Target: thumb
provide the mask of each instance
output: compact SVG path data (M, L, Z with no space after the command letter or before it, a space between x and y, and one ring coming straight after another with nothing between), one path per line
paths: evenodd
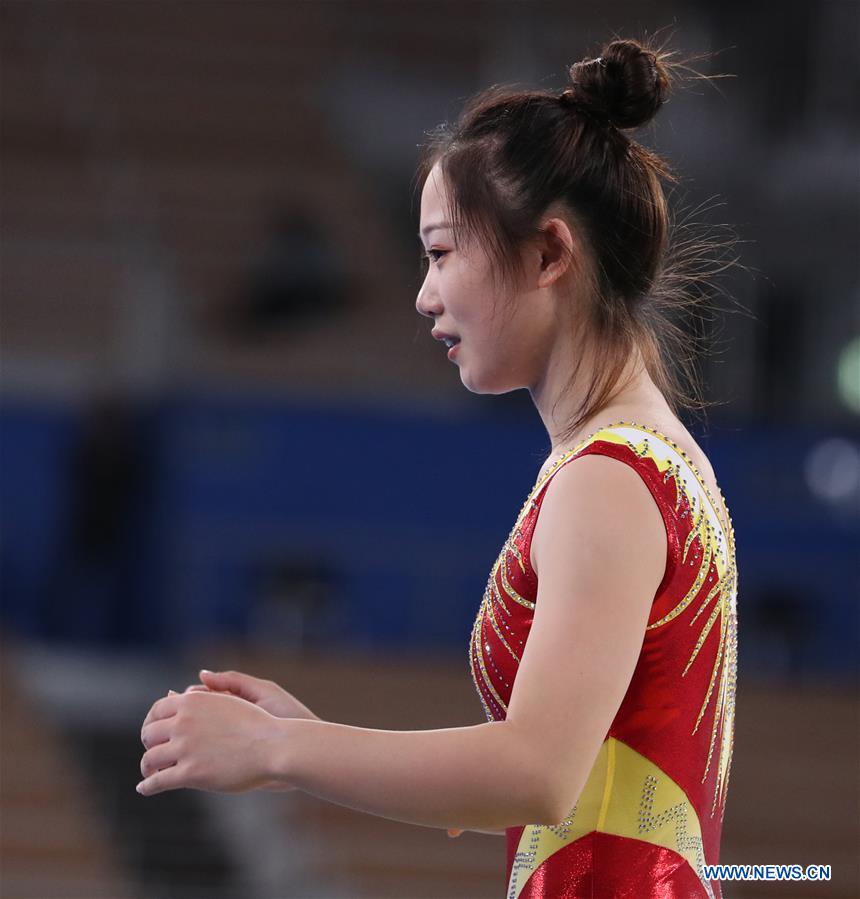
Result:
M228 691L255 703L258 699L258 691L254 686L254 679L240 672L233 671L219 672L213 672L202 668L199 673L203 684L216 690Z

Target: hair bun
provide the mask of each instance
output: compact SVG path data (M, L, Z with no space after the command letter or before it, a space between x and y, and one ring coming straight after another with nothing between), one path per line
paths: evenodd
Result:
M607 45L597 58L580 61L570 67L568 72L574 87L563 93L586 111L604 118L620 129L633 129L651 120L668 97L670 86L668 72L658 53L633 40L616 40Z

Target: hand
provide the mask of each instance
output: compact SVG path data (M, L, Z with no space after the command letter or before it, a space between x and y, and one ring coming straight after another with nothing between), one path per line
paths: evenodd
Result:
M295 697L271 680L264 680L238 671L213 672L202 668L199 673L202 683L188 686L185 692L224 692L242 699L263 709L278 718L302 718L316 720L322 720ZM263 785L259 788L274 792L285 792L296 788L283 781L274 780Z
M145 748L140 767L144 780L136 787L142 795L152 795L166 790L186 788L226 792L242 792L267 785L272 782L271 761L273 747L284 738L283 723L265 710L235 696L207 691L195 691L184 694L171 693L153 704L142 726L141 740Z
M185 692L204 691L226 692L252 703L278 718L299 718L320 720L318 716L309 709L296 698L277 684L270 680L265 680L237 671L213 672L203 669L199 672L202 683L189 686Z

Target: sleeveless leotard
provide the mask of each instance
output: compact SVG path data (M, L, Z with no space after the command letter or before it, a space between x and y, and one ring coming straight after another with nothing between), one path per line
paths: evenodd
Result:
M721 521L720 510L692 462L676 444L653 429L623 421L600 429L558 460L533 488L495 562L473 627L469 650L470 671L488 720L504 720L520 658L529 635L537 593L537 577L530 564L530 542L548 484L560 467L588 454L611 456L638 471L660 509L668 537L667 569L655 594L635 672L576 804L560 825L529 825L507 828L507 899L620 899L721 897L719 882L706 879L702 865L717 863L733 745L737 644L737 575L731 517L720 491L728 532Z

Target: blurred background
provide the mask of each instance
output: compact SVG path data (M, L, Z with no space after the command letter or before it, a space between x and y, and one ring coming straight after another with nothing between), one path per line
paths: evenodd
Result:
M668 26L680 54L719 53L699 69L735 75L679 92L637 139L668 156L686 180L673 202L701 210L700 221L735 226L746 271L730 271L720 287L726 298L701 369L713 407L706 421L686 421L714 465L735 525L739 571L739 676L736 741L721 861L833 865L828 884L725 883L724 896L846 897L859 895L860 305L858 169L858 6L856 2L722 3L635 2L159 2L155 0L6 0L0 7L0 186L2 303L0 613L2 691L1 896L174 899L245 897L491 897L504 891L504 839L473 833L449 841L444 832L362 815L297 793L222 797L182 790L145 800L137 795L140 722L156 697L195 682L198 668L236 668L279 681L324 718L367 727L422 729L477 724L485 719L469 674L467 643L489 570L550 446L525 390L502 396L470 395L413 305L420 285L414 170L425 131L456 116L469 94L496 81L563 88L568 65L597 51L614 33L635 38Z

